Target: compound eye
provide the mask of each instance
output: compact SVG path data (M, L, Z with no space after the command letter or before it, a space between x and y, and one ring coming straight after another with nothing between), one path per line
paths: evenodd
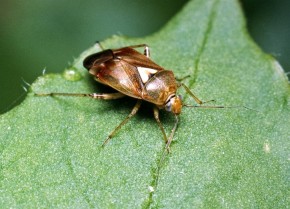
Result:
M172 104L170 99L166 104L165 106L165 110L171 112L172 110Z

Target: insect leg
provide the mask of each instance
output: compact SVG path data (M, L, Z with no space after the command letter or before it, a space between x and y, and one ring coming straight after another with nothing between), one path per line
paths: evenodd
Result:
M102 146L106 145L108 142L115 134L123 125L127 123L130 118L136 114L140 107L142 102L142 100L138 100L134 107L133 108L130 114L115 128L109 135L105 141L104 141Z
M169 138L166 144L166 147L165 147L168 152L170 152L170 145L173 139L174 134L177 128L179 120L178 115L175 115L175 119L176 119L174 126L172 130Z
M146 44L138 44L140 45L127 46L130 48L137 48L144 47L144 55L149 58L150 56L150 49L148 45Z
M93 93L89 94L75 93L37 93L34 95L39 96L66 96L83 97L90 97L94 99L101 99L105 100L118 99L124 97L125 97L125 95L121 93L117 92L118 93Z
M200 105L206 103L216 101L214 100L210 100L205 102L200 100L199 98L194 95L191 91L185 84L182 83L180 84L186 91L196 102L197 103Z
M187 76L184 76L180 78L179 77L175 77L176 80L180 82L184 80L189 77L191 76L189 75L185 75Z
M166 144L168 141L168 140L163 126L159 118L159 109L155 106L153 110L154 110L154 116L160 129L161 129L165 142Z
M215 108L213 109L221 108L219 109L224 108L244 108L250 110L254 110L252 111L260 112L256 110L242 105L238 106L218 106L208 105L206 106L201 104L204 104L210 102L214 102L215 100L202 101L193 94L190 90L185 84L182 83L178 85L180 85L183 86L187 93L191 95L190 96L200 105L192 105L184 104L182 105L186 107L203 108Z

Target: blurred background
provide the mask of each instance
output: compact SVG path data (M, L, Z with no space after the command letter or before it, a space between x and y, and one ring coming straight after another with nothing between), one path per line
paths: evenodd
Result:
M46 69L46 73L62 72L74 58L98 40L102 40L115 34L121 34L136 37L145 36L157 31L175 15L189 0L182 0L175 1L169 0L124 0L120 1L108 0L90 0L86 1L76 0L72 1L34 0L25 1L17 0L1 0L0 9L0 114L5 112L21 102L25 96L24 90L25 82L31 83ZM289 72L290 68L290 0L240 0L245 13L250 34L263 50L277 58L285 70Z

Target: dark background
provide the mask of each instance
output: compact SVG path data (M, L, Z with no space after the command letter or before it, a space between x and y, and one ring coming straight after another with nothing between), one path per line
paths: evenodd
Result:
M4 113L23 100L25 96L24 86L26 82L31 83L46 69L46 73L62 72L67 65L84 50L91 46L97 40L102 40L114 34L123 34L128 36L139 37L145 36L157 31L189 1L183 0L176 1L168 0L124 0L120 1L108 0L90 0L86 1L76 0L72 1L34 0L25 1L17 0L2 0L0 6L0 113ZM290 43L290 0L241 0L247 20L249 30L251 35L264 51L271 54L277 58L285 70L289 72L290 68Z

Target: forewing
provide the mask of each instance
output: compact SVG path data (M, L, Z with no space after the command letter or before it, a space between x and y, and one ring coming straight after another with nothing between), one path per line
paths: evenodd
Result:
M147 94L146 90L144 86L157 74L165 70L160 66L155 63L149 58L143 54L129 47L125 47L120 49L112 50L107 50L91 55L84 60L84 66L88 69L90 73L96 77L96 80L106 85L110 86L120 92L131 97L142 99ZM155 103L155 102L160 103L160 101L155 101L156 94L154 98L144 99L146 100ZM161 93L157 86L155 94ZM151 84L156 82L155 80L150 82ZM153 94L152 90L149 94ZM150 97L154 95L148 95Z
M153 69L159 71L161 71L165 69L155 63L149 58L143 54L142 54L135 50L129 47L125 47L120 49L114 50L114 53L117 58L121 60L137 67L141 67Z
M112 87L113 88L122 93L131 97L137 98L141 98L144 86L142 82L135 66L121 60L117 59L113 59L111 60L106 62L105 65L101 65L96 76L96 79L102 83Z

